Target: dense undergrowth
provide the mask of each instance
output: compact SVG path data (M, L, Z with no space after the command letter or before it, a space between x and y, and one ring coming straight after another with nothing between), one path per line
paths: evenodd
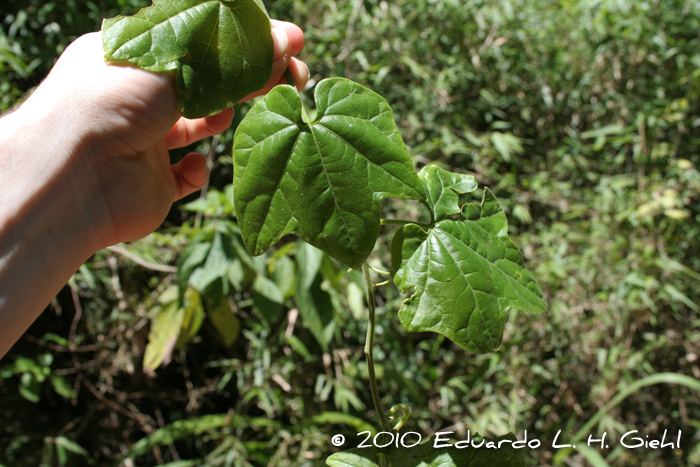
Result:
M511 312L499 352L472 356L433 334L406 334L395 315L403 298L391 284L379 290L376 358L384 404L406 403L414 411L407 427L427 436L439 431L530 434L543 440L543 448L526 451L529 465L551 465L557 452L549 447L558 429L570 438L624 388L652 374L672 372L700 379L700 155L700 4L697 0L425 1L266 1L272 17L294 21L305 29L308 44L302 57L311 67L313 80L343 75L375 90L387 99L417 165L435 164L474 176L496 193L511 222L511 232L547 297L551 312L537 317ZM232 130L199 146L213 161L213 177L207 193L176 205L161 230L145 239L95 254L0 364L0 464L10 466L108 464L130 455L123 465L158 465L179 460L205 459L212 465L259 466L311 466L334 450L329 436L341 432L353 440L373 414L363 355L365 324L359 275L287 237L272 254L254 259L230 245L238 239L230 197ZM145 0L33 1L4 0L0 8L0 109L7 110L47 73L58 54L76 35L99 28L101 18L135 11ZM589 432L597 439L605 430L614 441L633 428L652 437L682 429L681 450L611 448L600 452L612 466L700 466L700 394L680 384L656 384L639 389L605 414ZM222 303L236 311L224 323L207 317L192 340L143 364L152 317L167 306L169 293L184 281L197 286L209 315ZM425 216L416 204L399 201L384 204L385 217ZM387 271L387 239L382 237L371 264ZM582 454L572 452L565 465L588 465ZM239 119L250 104L237 105Z

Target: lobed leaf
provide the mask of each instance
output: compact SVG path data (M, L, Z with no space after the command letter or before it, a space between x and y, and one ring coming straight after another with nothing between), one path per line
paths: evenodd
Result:
M273 42L270 22L261 0L155 0L153 5L129 17L119 16L103 21L102 36L106 61L126 62L145 70L155 72L176 72L181 113L188 118L198 118L215 114L233 105L252 92L262 89L270 79L273 57Z
M521 252L509 238L507 220L494 195L486 188L482 204L467 204L462 208L462 220L443 220L427 231L415 225L403 226L392 240L392 272L397 287L404 292L414 288L414 294L403 303L399 311L400 321L407 330L413 332L432 331L444 335L463 348L476 353L494 352L500 346L507 312L513 307L537 314L544 312L547 307L542 293L531 274L524 268Z
M366 88L343 78L333 78L320 82L316 89L317 120L308 123L303 116L301 101L296 91L288 86L278 86L252 108L238 128L234 139L234 203L244 241L251 254L260 255L286 234L295 233L304 240L352 268L359 268L373 249L380 230L380 199L390 197L425 200L425 194L394 120L390 107L382 97Z
M459 194L471 193L476 190L478 185L474 177L470 175L452 173L436 166L425 166L418 175L425 188L427 199L427 203L433 211L435 222L446 219L450 215L460 214L461 210L459 204Z

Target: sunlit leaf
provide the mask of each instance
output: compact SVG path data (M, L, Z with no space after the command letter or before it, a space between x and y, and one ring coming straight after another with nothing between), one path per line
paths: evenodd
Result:
M354 282L349 282L346 289L346 293L348 305L352 313L353 319L360 320L365 316L365 300L364 302L365 295L363 290Z
M119 16L103 21L102 36L106 61L126 62L148 71L157 72L177 72L180 106L183 116L191 119L215 114L233 105L250 93L262 89L267 83L271 74L273 54L273 44L270 21L259 0L155 0L153 5L130 17Z
M205 314L200 294L194 289L190 287L186 291L184 295L184 305L185 311L183 320L181 330L176 343L176 348L183 348L185 344L194 338L201 327Z
M197 268L201 266L206 259L212 246L210 242L196 242L191 245L183 252L178 261L178 284L181 292L185 291L192 275Z
M425 188L428 203L433 209L435 216L435 221L445 220L448 216L460 213L459 198L459 194L471 193L477 189L477 183L474 177L470 175L452 173L440 168L436 166L427 166L420 171L419 177Z
M287 256L282 256L275 261L274 265L273 278L285 298L291 298L294 294L294 287L296 279L295 263Z
M244 242L251 254L260 255L286 234L293 233L350 267L359 268L371 252L380 231L379 203L382 198L391 197L424 200L424 192L394 120L392 110L381 96L357 84L342 78L323 80L316 88L315 95L318 110L315 122L307 122L303 116L301 101L296 91L288 86L278 86L250 110L237 130L234 143L234 201Z
M229 268L235 256L231 243L224 232L218 231L215 235L207 256L206 260L200 268L195 270L189 280L190 285L200 292L204 292L215 282L219 279L225 295L228 291L229 277Z
M223 297L211 305L208 309L208 316L222 339L226 347L232 346L238 338L240 332L241 326L240 320L229 303L227 298Z
M463 207L462 220L445 220L436 224L434 228L427 231L415 225L407 225L397 232L392 243L392 271L396 285L403 291L414 290L413 295L404 301L399 311L399 317L404 327L411 332L433 331L444 335L463 348L476 353L484 353L496 351L501 343L506 315L510 309L517 308L533 313L543 313L547 308L543 295L531 274L524 267L521 253L508 236L507 220L493 194L486 188L482 204L468 204Z
M178 305L177 290L175 294L170 302L158 308L154 317L151 322L151 326L148 338L149 340L145 350L143 365L145 371L153 371L161 365L169 363L174 348L181 330L186 310Z

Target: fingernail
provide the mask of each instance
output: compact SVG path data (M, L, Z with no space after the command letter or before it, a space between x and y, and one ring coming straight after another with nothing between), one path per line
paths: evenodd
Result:
M289 47L289 40L285 30L281 28L273 28L272 32L275 36L275 41L274 56L273 60L276 61L283 57L287 51Z

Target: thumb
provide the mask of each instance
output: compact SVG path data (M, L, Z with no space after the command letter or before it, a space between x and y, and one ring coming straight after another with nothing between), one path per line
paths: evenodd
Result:
M189 153L179 162L170 167L174 175L176 183L176 188L174 202L200 189L205 186L209 178L210 172L208 166L206 157L200 153Z

